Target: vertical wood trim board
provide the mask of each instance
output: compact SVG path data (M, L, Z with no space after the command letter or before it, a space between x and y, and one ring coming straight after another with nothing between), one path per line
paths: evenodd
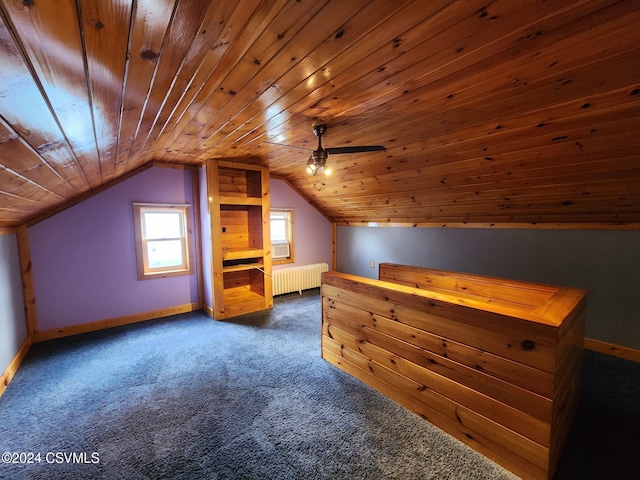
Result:
M14 357L0 377L0 398L4 392L14 376L28 352L31 345L31 338L28 336Z
M35 291L33 279L30 248L27 223L18 228L17 236L19 260L22 280L24 305L28 337L37 332L37 321Z

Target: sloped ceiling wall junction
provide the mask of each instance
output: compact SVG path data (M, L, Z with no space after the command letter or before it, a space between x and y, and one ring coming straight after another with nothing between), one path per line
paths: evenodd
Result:
M198 164L210 157L253 157L295 186L331 219L341 225L365 225L369 222L428 225L494 224L567 226L585 224L610 228L639 228L640 213L640 1L570 0L559 2L523 0L368 0L242 0L0 0L0 226L15 226L38 217L153 161ZM324 147L385 144L387 151L330 156L331 177L308 176L303 168L316 142L311 126L327 123Z

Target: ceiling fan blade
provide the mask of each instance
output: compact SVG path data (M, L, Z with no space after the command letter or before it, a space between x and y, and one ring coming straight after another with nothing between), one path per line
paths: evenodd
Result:
M378 146L347 146L341 147L325 148L326 152L330 154L338 154L359 153L379 151L384 151L387 149L383 146L376 145Z

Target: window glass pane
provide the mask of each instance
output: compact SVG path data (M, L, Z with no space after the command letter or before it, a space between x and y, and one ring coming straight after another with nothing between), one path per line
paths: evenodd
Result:
M147 241L147 248L148 266L153 269L179 266L183 265L182 242L181 240L163 240L159 241Z
M145 239L179 238L182 236L182 212L143 212L143 235Z
M285 220L277 220L271 219L271 243L286 242L287 240L287 226Z
M165 205L143 204L133 203L134 212L138 278L142 280L168 276L187 275L193 273L190 258L188 235L189 224L188 205Z

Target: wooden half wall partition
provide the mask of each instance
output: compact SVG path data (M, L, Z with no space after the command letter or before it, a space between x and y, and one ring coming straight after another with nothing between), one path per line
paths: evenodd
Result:
M574 417L578 402L587 290L551 286L390 264L380 264L379 281L330 271L322 276L322 354L324 359L366 383L521 477L536 479L552 478Z

